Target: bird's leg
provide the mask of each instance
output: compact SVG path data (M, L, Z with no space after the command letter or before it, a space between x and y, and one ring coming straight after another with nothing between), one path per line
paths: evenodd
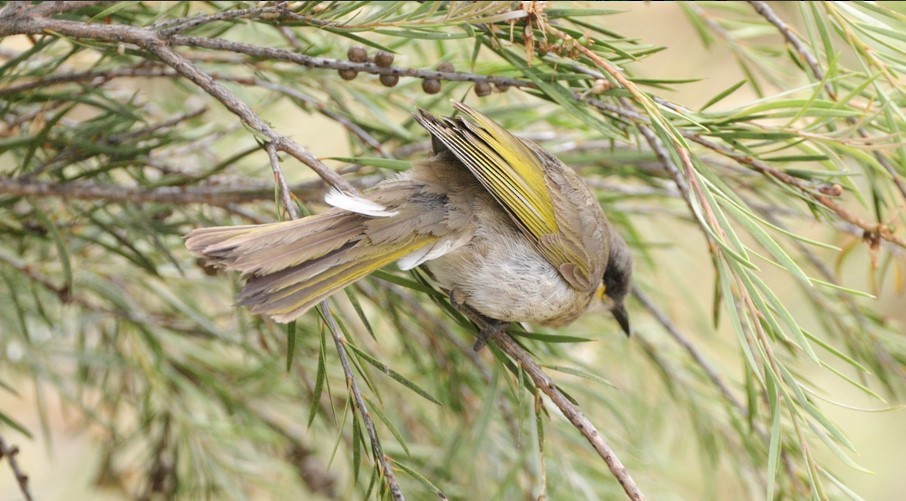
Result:
M466 304L464 294L457 289L452 289L449 294L451 300L451 304L459 311L472 321L479 329L477 339L473 347L473 351L479 351L486 345L488 341L495 333L504 331L509 322L493 319L485 316Z
M473 346L474 351L480 351L487 343L490 338L496 333L505 331L506 328L510 322L499 321L501 320L492 319L482 316L486 321L485 325L480 325L480 328L477 339Z

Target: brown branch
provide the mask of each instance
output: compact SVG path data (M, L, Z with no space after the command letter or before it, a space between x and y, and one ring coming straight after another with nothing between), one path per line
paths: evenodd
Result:
M834 213L842 220L859 227L868 234L875 235L901 247L906 248L906 239L895 235L891 228L883 224L872 224L858 217L839 204L831 197L814 191L808 182L771 167L762 161L746 154L741 154L712 142L697 134L681 131L683 136L724 156L732 159L738 163L746 165L759 172L797 189Z
M25 1L9 1L0 11L0 20L9 17L20 15L26 12L29 7L31 6L31 2Z
M195 204L206 204L221 207L236 203L245 203L266 200L273 200L274 192L272 187L239 187L232 185L167 186L152 188L133 187L75 181L62 183L32 180L13 179L0 177L0 196L54 197L66 200L99 200L107 202L144 204L153 203L182 205ZM316 200L323 197L323 181L317 180L296 184L289 188L291 192L299 194L300 198L307 200Z
M172 68L147 66L147 62L137 66L104 70L95 70L49 75L29 81L7 86L0 90L0 97L15 94L50 85L75 82L90 81L95 87L115 78L132 77L153 77L166 76L170 77L179 75Z
M159 57L166 63L217 99L226 107L259 133L263 134L276 149L288 153L309 167L331 185L349 192L355 192L354 188L345 180L297 143L275 131L246 105L221 84L215 80L209 75L200 71L188 60L181 56L158 39L154 37L145 48Z
M20 468L16 456L18 455L19 451L18 447L7 445L2 436L0 436L0 459L6 458L10 465L15 477L20 490L26 501L32 501L33 498L28 487L28 477Z
M355 400L355 409L360 415L370 441L373 458L378 465L380 473L390 490L390 494L395 501L401 501L405 499L399 486L390 463L391 459L384 454L380 441L351 367L345 347L345 338L336 323L327 300L319 303L319 308L333 338L341 365L345 374L347 385ZM281 201L285 209L293 220L299 219L299 212L292 200L292 196L284 178L274 143L269 143L266 148L275 178L275 183L280 191ZM358 436L351 439L357 440Z
M616 454L609 446L593 424L560 390L553 381L541 368L527 351L523 348L508 334L497 331L491 338L500 349L516 362L518 366L528 374L535 386L545 393L569 421L586 439L604 461L625 492L629 499L636 501L644 500L645 496L638 487L627 469Z
M0 89L0 96L11 95L50 85L89 81L96 87L116 78L174 77L180 75L170 67L148 66L147 61L135 66L102 70L93 70L52 75L46 76ZM216 72L208 73L216 80L229 81L248 86L257 86L279 92L289 97L299 100L312 107L317 112L340 124L369 147L387 158L393 156L385 150L382 144L356 123L342 115L330 109L322 102L295 89L256 78L229 75Z
M776 14L765 1L748 1L758 13L777 28L786 41L791 44L798 55L806 62L815 78L820 81L824 81L825 74L817 59L791 28ZM878 161L890 175L902 197L906 202L906 184L900 177L888 158L880 151L874 150L873 154ZM832 101L839 101L838 96L832 85L825 81L823 87ZM868 132L860 126L856 131L862 138L870 138ZM846 122L854 126L857 122L855 117L847 117Z
M297 206L292 200L293 196L287 184L281 168L275 145L273 143L269 143L265 146L275 178L275 184L277 185L284 208L289 214L291 219L299 219L299 212Z
M62 304L69 303L73 301L70 289L65 285L57 285L48 277L39 271L35 270L33 266L14 255L9 254L2 248L0 248L0 264L5 264L17 270L30 280L42 286L55 294Z
M230 21L238 19L245 19L263 17L272 17L277 20L284 14L288 12L287 8L284 2L280 2L276 5L269 5L258 7L228 10L207 14L200 14L188 17L168 20L154 24L150 28L164 36L168 36L183 31L189 30L207 24L219 21Z
M245 123L279 150L288 153L310 168L331 185L348 192L355 192L355 188L297 143L276 131L224 86L199 69L190 61L173 50L168 44L169 41L150 29L121 25L89 24L64 20L29 17L26 11L24 15L13 14L0 19L0 37L15 34L31 34L36 35L50 32L72 37L90 39L116 43L128 43L133 44L156 56L184 77L191 81L220 102Z
M774 168L762 161L747 154L740 153L722 146L698 134L682 129L677 129L682 136L740 164L745 165L760 173L800 190L802 194L810 198L829 209L844 221L860 228L871 235L876 235L902 248L906 248L906 240L894 234L892 229L882 224L872 224L851 213L829 196L815 192L807 181L795 177ZM615 114L634 121L648 123L649 119L635 110L613 105L594 98L585 98L586 103L604 112Z
M319 113L341 125L357 137L369 147L386 157L393 157L384 148L382 144L356 123L340 114L330 109L322 102L296 89L255 78L237 77L211 73L217 79L232 81L244 85L256 86L276 91L303 102L312 107Z
M117 2L109 1L44 1L34 7L27 14L41 16L52 16L58 14L72 12L83 8L101 5L111 5Z
M792 46L811 70L813 74L819 81L824 79L824 74L816 58L793 32L792 28L787 25L764 1L749 1L755 11L776 27L782 35ZM827 93L833 100L837 101L837 95L833 88L829 82L824 82L824 88Z
M357 63L349 61L305 55L283 49L267 48L229 40L190 36L174 35L169 41L175 45L203 48L244 54L252 57L285 61L313 68L347 70L380 75L385 74L426 79L453 81L483 82L512 87L536 87L532 82L508 77L499 77L461 72L445 72L433 70L400 67L396 66L382 67L370 62Z
M639 287L633 286L632 293L649 312L664 328L673 340L685 350L719 391L726 401L732 405L743 417L748 416L749 410L736 397L726 383L721 378L718 372L708 360L698 350L691 341L680 332L663 311L659 309L649 297Z
M384 454L380 441L360 390L356 382L345 348L346 342L330 311L328 301L324 301L319 304L333 338L346 379L347 384L355 400L355 408L359 413L369 438L372 450L372 454L375 461L379 466L380 471L390 490L390 494L395 501L401 501L405 499L393 472L389 457ZM357 441L357 436L352 438Z

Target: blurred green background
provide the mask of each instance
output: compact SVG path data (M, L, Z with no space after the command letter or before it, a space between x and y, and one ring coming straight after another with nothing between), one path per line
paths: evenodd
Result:
M721 499L739 494L733 487L726 491L721 476L732 476L732 469L723 466L713 470L700 462L690 418L664 392L663 383L649 372L632 368L645 363L634 339L622 339L604 316L589 315L568 332L599 337L597 350L608 354L590 364L602 364L602 374L616 385L619 392L635 392L634 399L647 400L651 408L664 410L650 414L637 424L639 433L660 432L644 441L652 451L632 450L641 457L649 453L665 462L657 475L669 475L669 484L681 489L669 496L678 499ZM665 245L650 251L658 268L646 272L647 287L656 289L658 302L675 322L718 366L722 372L738 378L742 373L735 338L725 320L717 333L709 325L714 273L701 235L664 218L638 217L632 220L643 240ZM668 49L630 65L636 76L700 79L659 92L663 97L696 110L712 96L744 78L730 48L718 43L706 49L678 4L669 2L611 2L605 7L624 11L601 19L620 33ZM802 366L802 377L850 408L819 401L819 407L846 432L858 451L855 460L873 473L866 473L847 467L821 446L812 452L823 462L833 465L843 481L868 500L898 500L906 496L906 411L898 408L878 413L858 409L880 409L879 403L827 373ZM121 496L93 485L99 458L95 441L100 435L75 423L54 395L48 394L46 411L52 440L37 432L33 441L13 440L22 450L18 457L37 499L117 499ZM841 281L848 287L877 294L878 311L901 326L906 324L906 303L902 289L903 277L888 277L876 291L868 249L855 237L838 237L828 232L823 225L805 223L796 229L813 238L853 250L839 268ZM300 116L297 110L280 111L277 105L267 110L267 118L276 129L296 139L320 158L351 156L343 128L317 114ZM811 309L781 270L766 269L763 276L803 325L818 326ZM33 430L41 429L33 391L22 391L22 398L0 392L0 408ZM634 328L665 349L670 349L656 323L642 315L634 315ZM0 462L0 500L19 498L16 484L6 465ZM751 101L757 97L745 86L720 104L727 107ZM312 177L310 171L294 163L284 169L291 183ZM658 478L635 470L637 481L644 487L653 485ZM772 5L788 19L796 19L795 10L779 4ZM11 38L0 41L0 48L14 48L23 41ZM820 253L830 264L838 257L828 251ZM568 352L579 358L587 355L577 346ZM230 116L216 109L211 112L229 121ZM804 79L789 82L790 88L806 83ZM154 94L155 89L141 88L141 92ZM130 81L128 85L148 85L140 81ZM262 170L262 180L269 180L269 174ZM621 451L626 444L614 444ZM210 109L220 105L208 102Z

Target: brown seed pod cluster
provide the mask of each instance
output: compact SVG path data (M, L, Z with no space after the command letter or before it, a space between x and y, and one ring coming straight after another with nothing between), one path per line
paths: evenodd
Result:
M381 50L376 53L373 58L369 58L367 51L363 46L356 45L350 47L347 51L347 58L350 62L359 63L373 62L379 67L384 68L388 68L392 66L394 59L394 55L389 52ZM399 76L394 74L382 74L378 76L381 84L388 87L393 87L397 85L399 81ZM351 69L341 69L337 71L341 78L345 80L352 80L356 78L358 71Z
M356 45L357 46L351 46L347 51L347 57L349 61L357 63L367 62L367 52L364 47ZM356 78L358 73L355 69L339 69L338 73L341 78L348 81Z
M373 57L369 57L366 47L355 45L348 48L347 53L347 58L350 62L357 63L373 62L377 66L381 68L392 68L395 56L390 52L381 50L377 51ZM441 79L433 78L424 78L422 82L422 90L427 94L438 94L442 88ZM491 84L487 82L475 82L474 91L478 97L483 97L490 95L493 90ZM379 80L382 85L388 87L395 87L399 82L400 78L398 74L379 74ZM339 69L338 74L344 80L352 80L357 77L358 71L354 69ZM443 73L451 73L456 71L452 63L446 61L437 65L436 70ZM495 83L494 86L498 92L505 92L509 87L508 85Z

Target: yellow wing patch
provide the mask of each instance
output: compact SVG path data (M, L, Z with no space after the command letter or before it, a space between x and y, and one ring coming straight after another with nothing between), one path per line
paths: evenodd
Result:
M541 160L524 143L488 117L465 105L454 101L454 106L467 116L470 120L438 118L420 109L415 118L457 157L511 216L527 236L531 237L547 260L556 267L569 283L578 286L588 282L588 267L585 259L568 252L562 241L555 208L548 185L546 170Z

